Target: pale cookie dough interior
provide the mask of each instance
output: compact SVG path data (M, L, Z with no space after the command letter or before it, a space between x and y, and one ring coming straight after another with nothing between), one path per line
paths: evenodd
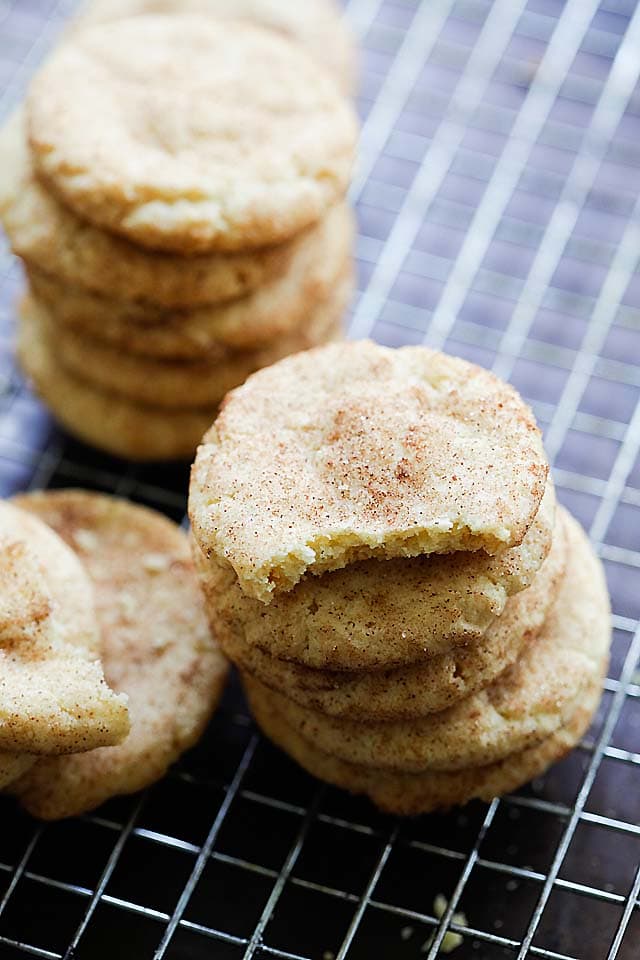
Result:
M27 123L35 165L53 189L81 216L148 247L188 254L215 250L236 251L284 241L317 220L344 195L350 178L356 139L356 116L329 76L293 43L271 31L235 21L232 29L211 17L176 16L135 17L77 32L54 52L35 79L28 98Z
M289 0L89 0L81 9L71 25L78 28L136 15L157 14L193 13L213 16L219 19L242 19L273 29L301 43L316 60L330 70L346 94L350 93L354 87L355 64L354 46L337 3L333 0L304 0L301 4Z
M0 750L32 754L64 754L119 743L130 732L126 696L116 694L106 685L99 657L100 637L96 619L92 586L83 567L71 550L45 524L11 504L0 500Z
M64 757L41 760L26 776L10 788L32 814L47 819L58 819L92 809L113 795L136 792L164 775L168 766L197 741L218 701L228 668L210 633L185 533L160 514L114 498L75 491L25 495L16 502L47 522L81 556L95 587L97 613L102 631L102 655L106 676L115 689L128 693L132 732L121 745Z
M320 574L369 557L388 558L482 548L491 553L521 543L536 513L544 491L548 467L532 412L512 388L475 365L418 346L393 350L365 341L327 347L289 358L251 377L244 386L230 394L217 420L198 451L190 491L190 514L195 536L205 555L225 559L232 565L244 591L268 604L274 593L291 589L306 572Z
M609 602L602 568L578 523L562 511L569 533L567 567L557 598L535 642L528 647L517 662L493 683L445 711L415 720L380 723L361 723L332 718L299 706L278 692L270 691L271 701L284 720L319 749L354 764L414 773L429 770L452 771L498 762L510 753L527 749L562 727L579 706L594 678L598 677L609 648L611 632ZM247 690L261 685L256 679L245 677Z
M234 660L232 650L263 651L265 655L323 670L384 670L399 664L416 663L451 650L455 646L480 639L493 621L503 613L509 597L531 585L551 547L555 516L555 495L550 479L540 508L522 543L493 557L482 551L380 561L370 559L318 577L308 575L289 592L276 594L268 606L243 592L229 563L211 557L209 561L194 543L194 554L207 599L214 632Z

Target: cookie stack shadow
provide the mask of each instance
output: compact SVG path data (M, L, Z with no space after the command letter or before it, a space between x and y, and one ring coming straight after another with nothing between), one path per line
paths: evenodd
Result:
M198 453L192 479L190 505L196 559L212 625L225 653L238 666L253 714L265 734L318 778L370 797L381 810L413 815L508 792L536 777L575 745L588 727L599 702L610 641L608 596L601 567L578 523L558 505L532 413L510 387L476 367L418 347L396 351L355 343L293 358L255 376L234 394ZM311 465L289 514L274 494L265 450L257 436L258 423L268 408L270 442L279 445L279 483L291 492L289 470L301 456ZM268 394L277 384L284 395L292 388L300 397L295 424ZM416 534L410 538L405 524L413 510ZM272 512L264 501L265 486L275 501ZM238 520L242 515L249 529L244 540Z
M29 290L21 305L18 353L21 366L58 420L74 435L108 452L134 460L190 458L227 391L243 382L250 373L287 355L338 338L353 289L353 218L345 199L355 148L356 127L351 108L330 77L303 49L267 29L195 16L139 17L75 31L42 67L24 107L3 130L0 212L12 249L24 262Z

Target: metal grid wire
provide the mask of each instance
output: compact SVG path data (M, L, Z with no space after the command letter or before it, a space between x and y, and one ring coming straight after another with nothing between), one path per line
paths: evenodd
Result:
M374 813L368 804L314 782L256 734L234 689L204 740L166 779L141 797L115 800L92 815L54 826L38 827L7 800L0 801L0 956L121 960L273 957L316 960L434 960L449 928L463 934L456 960L539 957L560 960L636 960L640 955L640 550L640 282L636 273L640 249L640 10L629 0L352 0L346 8L362 43L362 158L351 194L359 212L359 291L350 330L389 344L426 342L479 362L511 380L531 402L544 429L560 498L585 524L607 568L614 609L613 658L602 707L583 745L541 779L510 797L453 813L399 823ZM24 488L82 485L129 496L182 518L188 469L132 468L59 435L13 369L10 351L18 270L5 250L0 265L0 480L4 496ZM0 9L0 112L8 112L72 5L50 0L2 0ZM450 904L441 919L434 914L434 897L442 892Z

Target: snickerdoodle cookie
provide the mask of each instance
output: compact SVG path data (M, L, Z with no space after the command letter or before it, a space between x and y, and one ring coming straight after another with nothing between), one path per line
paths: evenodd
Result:
M197 453L190 490L190 512L195 538L208 559L229 561L244 592L268 604L275 594L290 590L306 572L321 574L370 557L385 559L481 548L493 554L522 542L543 498L548 468L535 418L514 389L479 367L423 347L388 349L367 341L329 346L286 359L258 373L228 396L219 416Z
M344 193L350 177L356 134L356 117L330 76L293 43L269 30L234 21L233 26L207 16L139 16L78 31L51 56L34 80L27 102L27 128L36 168L51 188L80 216L145 246L184 254L244 250L284 241L319 219Z
M29 266L56 278L59 286L78 288L119 301L130 301L132 310L146 304L148 309L183 310L240 298L284 275L301 247L313 243L319 255L331 254L329 244L340 242L341 236L327 224L314 225L292 239L283 243L230 254L219 253L187 256L148 250L83 220L69 209L35 177L31 155L27 145L23 114L20 109L6 123L0 134L0 217L14 252ZM318 235L318 240L307 240L307 233ZM101 320L110 323L103 310Z
M99 658L99 633L96 619L92 586L82 565L65 543L40 520L4 501L0 501L0 750L42 755L71 753L119 743L130 732L126 696L118 695L107 686Z
M330 71L346 94L353 90L355 72L353 43L335 0L306 0L302 3L295 3L290 0L88 0L72 23L74 28L145 14L161 14L194 13L213 16L219 19L233 19L246 20L269 28L287 36L306 47L307 51Z
M157 513L112 497L76 491L61 491L21 496L15 502L49 524L80 556L94 585L97 614L101 630L101 653L107 678L116 690L128 693L131 731L122 744L75 755L41 760L10 789L31 813L45 819L58 819L94 808L111 796L137 791L162 776L170 764L196 742L217 703L228 669L208 629L201 595L190 556L187 537L179 527Z

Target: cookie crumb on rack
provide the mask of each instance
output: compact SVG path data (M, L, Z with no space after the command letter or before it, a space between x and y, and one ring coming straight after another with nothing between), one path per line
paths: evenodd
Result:
M449 954L460 946L463 941L462 935L454 931L448 930L443 939L440 949L441 954ZM435 898L433 904L433 911L438 920L442 919L448 907L448 902L446 898L443 894L438 894ZM453 914L451 920L455 925L467 926L467 920L466 916L463 912L459 911ZM434 931L422 946L421 952L427 953L432 945L436 934Z

